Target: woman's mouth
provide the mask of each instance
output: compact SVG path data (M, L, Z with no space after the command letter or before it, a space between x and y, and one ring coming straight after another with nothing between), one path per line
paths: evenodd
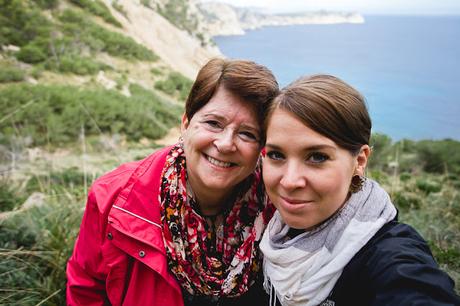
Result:
M210 156L205 154L206 159L213 165L217 166L218 167L225 168L229 168L233 166L236 166L236 164L231 162L227 162L218 160Z
M281 196L280 197L282 203L280 203L286 210L295 212L296 211L300 210L313 203L312 201L303 200L299 199L289 198Z

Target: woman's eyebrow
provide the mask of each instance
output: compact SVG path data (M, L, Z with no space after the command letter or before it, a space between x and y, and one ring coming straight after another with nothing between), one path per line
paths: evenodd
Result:
M336 147L335 147L331 145L324 144L321 144L317 145L307 146L302 149L305 151L313 151L329 149L330 150L336 150ZM278 145L267 142L265 146L265 147L276 150L282 150L283 147Z
M225 120L228 119L224 116L217 113L211 112L204 114L203 117L206 118L210 117L221 120Z
M322 150L327 149L336 151L336 147L331 145L323 144L319 144L321 145L315 145L307 147L306 150L311 151Z

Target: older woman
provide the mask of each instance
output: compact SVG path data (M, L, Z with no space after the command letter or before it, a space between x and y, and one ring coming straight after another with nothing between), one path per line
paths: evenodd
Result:
M438 268L427 244L413 228L396 221L397 212L388 195L377 183L364 177L367 161L370 154L369 140L371 132L371 122L362 96L350 86L335 77L323 75L302 78L283 89L272 105L268 115L266 154L263 163L264 180L268 195L278 210L268 225L260 245L264 255L264 271L267 289L271 295L270 305L280 304L284 306L299 305L460 305L460 301L454 292L452 280Z
M262 126L267 108L278 91L278 84L269 69L249 61L214 59L207 63L200 71L188 97L181 127L182 137L176 145L159 150L143 160L124 165L98 179L91 188L78 239L67 267L67 300L69 305L184 305L215 305L248 304L253 297L258 295L256 283L260 268L259 239L271 215L270 206L266 206L258 161L260 150L265 138Z

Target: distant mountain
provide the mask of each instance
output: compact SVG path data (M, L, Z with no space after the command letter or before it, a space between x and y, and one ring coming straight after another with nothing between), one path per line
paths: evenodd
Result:
M355 13L330 12L324 11L287 14L269 14L258 12L253 9L238 8L227 4L214 2L199 3L199 7L204 18L207 33L212 36L223 35L240 35L245 33L245 30L251 30L266 26L280 26L302 24L325 24L348 23L364 23L364 19L362 15Z

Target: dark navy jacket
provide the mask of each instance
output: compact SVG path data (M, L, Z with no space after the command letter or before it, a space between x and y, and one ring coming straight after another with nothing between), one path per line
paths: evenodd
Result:
M392 220L379 230L376 234L351 260L344 269L328 300L333 301L336 306L343 305L443 305L460 305L460 298L455 294L453 281L445 272L441 271L436 263L426 242L412 227Z
M454 290L454 283L450 277L438 267L425 240L410 226L392 220L379 230L374 236L352 259L345 267L341 275L333 289L328 299L321 304L325 306L359 306L370 305L374 306L417 305L460 305L460 299Z

